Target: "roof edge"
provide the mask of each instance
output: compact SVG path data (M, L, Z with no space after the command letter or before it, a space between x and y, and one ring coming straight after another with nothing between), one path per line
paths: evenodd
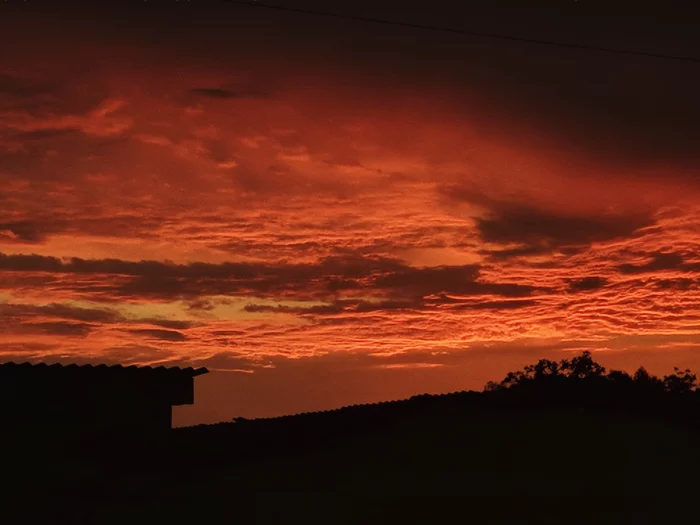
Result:
M143 372L141 371L157 372L180 373L194 377L208 373L208 369L203 367L195 369L191 367L184 368L178 367L170 367L160 366L156 367L131 365L126 366L119 364L87 364L79 365L75 363L53 363L39 362L35 363L27 362L0 362L0 369L8 368L17 369L34 369L45 370L49 369L54 370L60 369L75 370L107 370L114 371L118 370Z

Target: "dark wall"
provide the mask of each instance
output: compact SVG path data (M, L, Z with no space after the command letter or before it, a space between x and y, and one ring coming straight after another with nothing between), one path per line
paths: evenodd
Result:
M120 403L138 405L145 402L171 405L192 404L193 400L194 381L191 374L157 369L145 371L137 369L106 367L95 367L87 370L83 367L44 367L19 365L9 368L5 364L0 369L0 403L19 403L34 402L70 404L89 402L98 399L105 404Z
M127 437L152 436L168 433L171 428L172 409L169 405L157 404L135 404L119 403L107 404L89 403L65 405L55 404L18 403L3 407L0 416L0 431L3 437L13 441L29 440L41 446L51 446L67 442L82 443L92 443L121 436Z

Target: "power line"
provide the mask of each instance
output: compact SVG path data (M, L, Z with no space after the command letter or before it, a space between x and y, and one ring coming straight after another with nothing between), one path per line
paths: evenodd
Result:
M319 11L307 9L281 6L261 3L256 1L236 0L221 0L227 3L251 7L325 17L350 20L433 31L479 37L542 45L546 45L572 49L578 49L616 54L620 54L671 60L700 63L700 57L685 56L654 53L635 50L610 48L556 41L518 37L503 34L479 32L413 23L395 21L384 19Z

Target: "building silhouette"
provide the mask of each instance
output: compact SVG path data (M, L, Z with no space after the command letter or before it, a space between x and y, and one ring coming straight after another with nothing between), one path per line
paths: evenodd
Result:
M51 439L83 437L91 439L121 435L143 436L168 432L172 423L172 406L194 403L194 377L208 373L207 369L123 366L119 365L77 365L14 363L0 364L0 428L5 437L28 435L35 436L50 435Z

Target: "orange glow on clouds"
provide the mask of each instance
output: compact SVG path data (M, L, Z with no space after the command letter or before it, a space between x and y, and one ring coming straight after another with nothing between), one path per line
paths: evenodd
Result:
M34 42L0 70L0 359L206 366L221 373L202 378L197 405L178 412L179 423L226 419L236 415L267 415L406 396L420 392L475 388L524 362L565 351L596 350L604 364L625 367L697 366L696 351L700 342L700 211L697 186L692 179L697 159L682 158L675 163L589 154L563 132L526 117L510 115L465 84L464 93L450 84L411 85L363 76L315 58L286 60L259 52L258 61L220 53L202 59L170 49L141 53L104 39L80 55L71 55L85 40L59 42L53 50Z

